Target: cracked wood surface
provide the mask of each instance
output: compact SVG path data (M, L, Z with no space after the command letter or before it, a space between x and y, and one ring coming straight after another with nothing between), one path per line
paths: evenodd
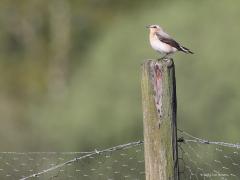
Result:
M175 74L174 63L172 59L166 59L162 60L146 60L142 66L142 83L141 81L142 89L143 117L144 129L144 142L145 164L146 180L178 180L178 162L177 139L176 111L177 107L176 98L176 93Z

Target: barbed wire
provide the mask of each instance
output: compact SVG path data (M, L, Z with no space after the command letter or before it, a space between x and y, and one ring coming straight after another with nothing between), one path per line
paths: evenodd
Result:
M184 139L183 137L182 141L185 142L199 143L204 144L210 144L223 146L228 147L235 148L239 149L240 148L240 144L229 143L218 141L211 141L204 139L196 137L185 131L179 129L177 130L188 137L193 138L191 139Z
M231 156L225 153L229 151L226 151L219 146L226 147L236 149L240 149L240 144L229 143L220 141L212 141L205 139L197 137L183 130L178 129L178 142L179 148L182 152L185 158L190 164L185 163L183 157L179 157L183 162L183 171L188 171L191 176L196 176L196 170L194 175L193 168L197 169L198 177L200 172L202 174L206 174L207 170L201 167L199 163L202 161L206 164L203 156L209 157L211 155L205 153L209 150L204 150L205 148L202 144L209 145L217 145L218 147L211 146L217 153L221 151L225 151L224 158L234 165L234 167L240 167L239 163L234 160L235 155L238 155L239 152L233 152L234 157ZM55 170L62 172L62 168L68 166L66 165L71 165L76 162L79 163L85 163L79 160L85 159L84 161L88 162L87 159L95 157L99 158L107 156L103 153L111 153L115 151L129 149L143 144L143 141L135 141L137 142L132 142L101 150L96 149L92 151L74 152L0 152L3 156L10 157L15 155L19 156L20 155L26 156L33 162L32 156L38 156L47 155L54 156L53 158L58 155L62 156L66 156L71 155L68 159L61 158L60 161L62 162L54 163L50 163L51 167L47 167L39 169L35 172L31 169L28 171L34 174L29 174L31 175L26 174L16 179L24 180L36 177L45 176L44 174L50 172L55 172ZM213 168L215 166L214 164L210 166L214 171L219 173L221 171L218 171ZM19 169L15 168L14 167L13 171L19 172ZM9 160L5 164L10 167ZM214 162L222 162L216 159L215 158ZM13 160L17 160L18 158L14 156ZM3 172L3 168L0 168L0 172ZM185 146L184 149L180 147L181 145ZM185 148L188 152L183 152ZM122 164L123 168L127 164ZM37 166L40 164L38 163L35 165ZM20 165L26 164L25 162ZM211 148L208 145L207 148ZM101 156L95 156L99 154ZM78 168L76 171L80 171ZM9 177L9 174L5 175ZM208 151L211 152L211 149ZM115 160L112 162L115 163ZM89 169L91 170L95 168Z
M90 153L83 156L77 157L75 158L64 162L52 167L30 175L22 178L19 180L24 180L29 179L35 177L37 177L45 173L55 170L64 166L67 165L71 164L80 160L83 159L96 155L107 152L112 152L116 151L130 148L144 144L143 143L143 141L135 141L137 142L133 142L125 144L124 144L109 148L103 150L99 150L95 149L95 150L90 152Z
M179 157L180 177L184 179L192 179L196 180L201 179L205 180L210 179L212 180L217 179L227 180L233 179L235 180L240 179L240 165L239 160L240 156L239 148L240 144L228 143L220 141L212 141L201 138L194 136L187 132L182 130L178 129L178 134L179 138L178 141Z
M74 152L59 152L55 151L57 152L45 151L47 152L0 152L0 154L17 155L38 155L45 154L52 155L50 154L55 155L68 155L83 154L88 154L96 152L94 151L88 151L76 152L78 151Z

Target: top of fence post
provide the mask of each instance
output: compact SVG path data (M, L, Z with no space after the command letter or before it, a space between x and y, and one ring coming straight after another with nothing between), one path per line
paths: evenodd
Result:
M176 100L176 93L175 74L174 63L172 59L165 59L161 60L146 60L142 66L142 96L143 110L144 132L144 142L145 160L145 164L146 180L178 180L178 157L177 142L176 111L177 107Z

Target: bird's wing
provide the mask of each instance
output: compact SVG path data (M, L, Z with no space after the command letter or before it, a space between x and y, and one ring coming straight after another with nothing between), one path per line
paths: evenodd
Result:
M176 48L178 50L182 50L180 45L178 44L180 43L178 43L173 39L168 36L169 37L164 37L164 36L158 33L156 33L157 36L160 41L169 45Z
M170 35L163 31L159 31L161 32L158 32L158 34L166 38L171 38Z

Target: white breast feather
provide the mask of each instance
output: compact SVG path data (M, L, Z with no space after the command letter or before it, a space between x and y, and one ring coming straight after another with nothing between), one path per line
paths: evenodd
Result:
M165 43L164 43L157 39L153 39L155 40L151 40L150 43L153 49L159 52L160 53L168 53L172 52L172 47Z
M171 53L176 51L176 48L174 48L167 44L160 41L157 37L156 35L155 37L150 39L150 43L153 49L160 53Z

